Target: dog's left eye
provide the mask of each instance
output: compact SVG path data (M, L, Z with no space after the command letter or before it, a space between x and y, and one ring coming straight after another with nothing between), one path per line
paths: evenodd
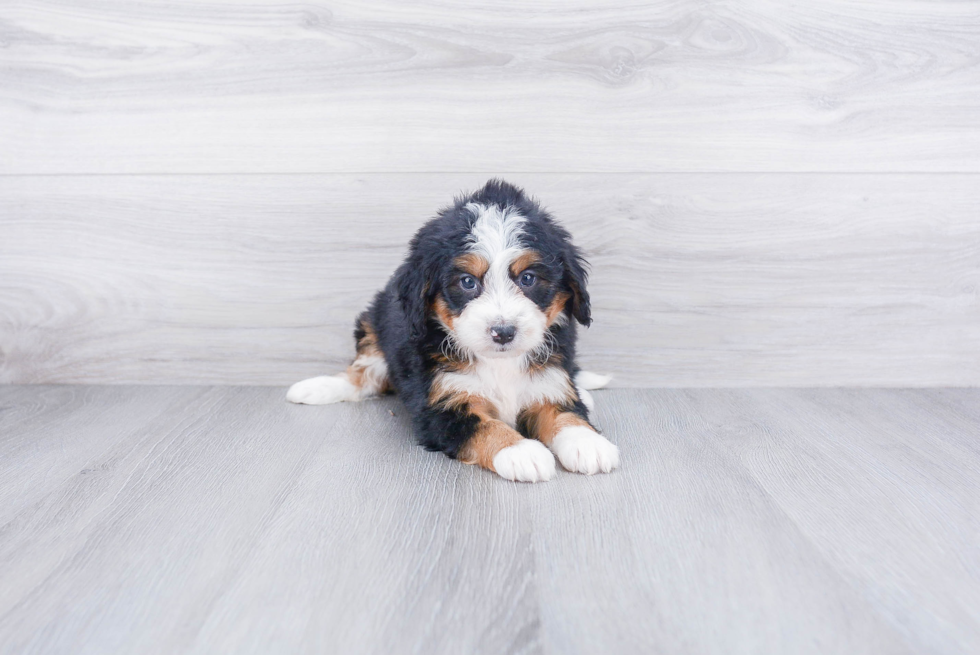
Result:
M528 287L532 286L535 282L537 278L533 273L525 271L527 272L522 273L519 279L520 285L524 287Z

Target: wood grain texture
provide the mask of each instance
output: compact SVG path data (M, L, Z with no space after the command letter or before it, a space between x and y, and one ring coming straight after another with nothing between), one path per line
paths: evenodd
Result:
M864 595L911 641L915 652L968 652L976 641L980 609L977 557L965 554L980 545L980 473L976 445L977 423L960 420L946 403L930 401L919 391L897 390L794 392L772 390L755 392L752 397L720 391L695 393L686 415L700 418L720 449L734 456L759 482L791 520L813 542L824 559L853 579L860 579ZM870 442L854 438L855 427L871 420L875 422ZM838 539L838 533L859 535L860 549ZM906 589L908 579L933 581L929 588ZM972 581L949 594L938 590L957 580ZM890 528L900 521L908 537L897 539ZM732 421L735 412L744 417L765 416L764 421ZM791 474L787 471L787 461L795 463Z
M980 171L980 16L974 2L916 0L853 2L847 0L718 2L675 0L645 3L550 0L542 3L339 1L296 4L279 0L172 0L160 3L82 0L4 2L0 14L0 173L428 172L459 171L600 172L723 171Z
M506 176L530 190L567 225L592 262L593 327L582 336L581 361L589 369L612 373L620 386L825 386L842 385L931 386L980 384L980 226L980 178L972 175L773 175L769 174L539 175ZM342 368L353 354L352 321L400 262L411 234L459 191L479 187L487 175L381 175L0 177L0 382L50 382L283 384Z
M980 649L980 511L980 455L975 444L980 394L977 390L614 390L597 392L598 422L624 453L620 471L590 478L561 471L554 481L535 486L511 483L414 446L403 409L396 399L322 407L289 406L282 388L0 387L0 627L0 652L147 653L281 652L450 653L466 652L665 653L972 653Z

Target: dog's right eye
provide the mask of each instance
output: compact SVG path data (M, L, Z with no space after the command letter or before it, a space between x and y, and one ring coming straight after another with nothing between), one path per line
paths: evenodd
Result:
M465 275L460 278L459 283L464 290L471 291L475 289L477 285L476 279L470 275Z

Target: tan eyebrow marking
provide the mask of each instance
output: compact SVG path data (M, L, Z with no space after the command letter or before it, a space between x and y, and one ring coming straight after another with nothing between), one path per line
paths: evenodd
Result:
M455 267L481 280L489 267L489 262L482 256L472 253L468 253L458 256L454 261Z
M530 266L541 261L541 257L536 251L526 250L513 261L509 267L511 276L515 277Z

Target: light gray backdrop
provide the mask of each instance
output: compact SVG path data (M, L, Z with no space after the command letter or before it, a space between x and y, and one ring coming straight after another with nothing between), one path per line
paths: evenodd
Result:
M411 233L455 194L497 175L524 186L566 223L593 263L594 326L583 338L582 363L628 386L850 385L977 385L980 381L980 17L977 2L875 1L626 2L566 0L536 3L191 1L141 2L74 0L0 5L0 382L281 384L340 368L352 353L352 320L401 259Z

